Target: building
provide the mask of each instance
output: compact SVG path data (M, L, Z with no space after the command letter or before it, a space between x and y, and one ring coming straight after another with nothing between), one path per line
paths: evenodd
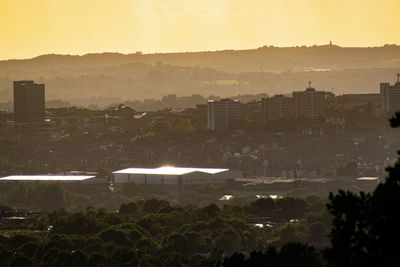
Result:
M380 90L382 102L382 108L384 113L393 113L397 111L400 111L400 73L398 74L397 75L397 82L393 85L388 84L390 83L380 83Z
M300 118L315 119L325 116L325 104L326 92L322 91L317 91L311 87L311 82L309 82L309 87L305 91L301 91L293 92L294 115L296 119Z
M207 112L207 106L209 105L205 104L197 104L195 109L196 111L197 112L202 114L206 114Z
M95 182L95 176L83 175L13 175L1 178L0 177L0 182L17 183L43 183L56 182L64 184L84 184L86 183L91 184Z
M242 105L242 113L244 108L247 114L251 114L260 113L262 112L262 102L260 101L254 100L252 101Z
M367 93L363 94L344 94L341 96L338 97L343 98L355 99L360 101L373 102L377 102L381 100L381 94L379 93Z
M311 87L311 82L309 82L309 87L304 91L292 92L292 97L281 95L276 95L272 97L262 99L262 109L265 120L288 119L294 118L296 119L301 118L312 119L316 119L325 116L325 102L326 98L334 96L332 93L328 92L321 91L317 91Z
M232 121L237 121L241 119L241 106L239 100L224 99L219 100L221 101L208 100L207 113L207 128L213 130L217 130L224 129L228 128Z
M194 168L172 167L161 167L157 168L129 168L113 172L114 176L114 183L116 185L128 182L134 182L138 184L168 185L173 185L177 186L210 183L214 184L219 183L224 183L228 180L233 180L237 178L242 178L243 174L240 172L227 169L203 168Z
M126 120L133 120L136 114L137 115L139 113L134 110L134 109L124 104L120 104L117 106L115 106L107 108L103 113L105 113L105 115L113 117L117 117Z
M294 102L292 97L288 97L283 95L275 95L275 96L267 98L263 98L262 101L262 110L264 118L265 121L278 119L285 118L285 119L294 118Z
M248 118L255 115L256 114L261 114L262 112L262 103L261 101L253 100L251 102L243 103L241 103L241 118L244 119Z
M24 123L36 121L40 121L45 115L45 84L36 84L32 81L13 81L14 91L14 121L18 123Z

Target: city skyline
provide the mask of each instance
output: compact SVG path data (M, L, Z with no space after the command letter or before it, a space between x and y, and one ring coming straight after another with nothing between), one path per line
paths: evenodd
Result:
M346 1L342 0L332 3L313 0L303 1L282 1L278 2L268 1L204 1L188 2L179 0L171 1L132 1L122 0L110 2L104 1L58 1L42 0L17 1L0 0L0 27L2 31L0 46L0 59L29 58L44 54L79 54L107 52L133 53L140 50L144 53L200 51L232 49L249 49L269 45L279 46L316 45L326 44L330 41L341 46L357 47L380 46L387 44L400 44L400 39L394 26L400 24L400 17L396 15L400 9L400 2L391 0Z

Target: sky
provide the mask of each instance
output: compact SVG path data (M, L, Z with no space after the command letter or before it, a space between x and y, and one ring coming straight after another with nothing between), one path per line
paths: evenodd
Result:
M280 46L315 45L326 44L330 41L341 46L380 46L386 44L400 44L400 0L236 0L0 0L0 59L29 58L44 54L79 54L107 52L134 53L139 50L144 53L202 51L232 49L250 49L268 45Z

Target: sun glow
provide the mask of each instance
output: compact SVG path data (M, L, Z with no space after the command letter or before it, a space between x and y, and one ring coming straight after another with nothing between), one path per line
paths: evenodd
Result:
M388 43L400 43L398 28L400 24L400 0L340 0L336 1L306 0L285 0L281 1L263 0L244 1L240 0L202 0L196 1L174 0L117 0L113 1L103 0L91 1L67 0L0 0L0 59L17 58L26 58L48 53L77 54L111 51L129 53L137 51L150 52L193 51L206 50L254 48L265 45L288 46L301 45L325 44L332 40L341 46L373 46Z

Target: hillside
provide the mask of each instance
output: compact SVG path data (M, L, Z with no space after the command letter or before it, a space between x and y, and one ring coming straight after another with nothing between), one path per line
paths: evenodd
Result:
M48 99L59 98L70 101L81 101L85 103L100 101L110 102L125 99L159 98L165 94L189 95L194 94L227 96L251 93L287 93L293 90L304 90L310 79L317 89L333 91L337 94L347 93L378 92L380 81L394 82L396 72L400 72L400 46L389 46L369 48L344 48L333 45L323 46L278 48L280 47L265 47L249 50L231 50L208 52L152 54L121 54L115 53L89 54L81 56L63 55L45 55L30 59L0 61L0 102L9 101L12 96L12 80L30 79L45 83Z

